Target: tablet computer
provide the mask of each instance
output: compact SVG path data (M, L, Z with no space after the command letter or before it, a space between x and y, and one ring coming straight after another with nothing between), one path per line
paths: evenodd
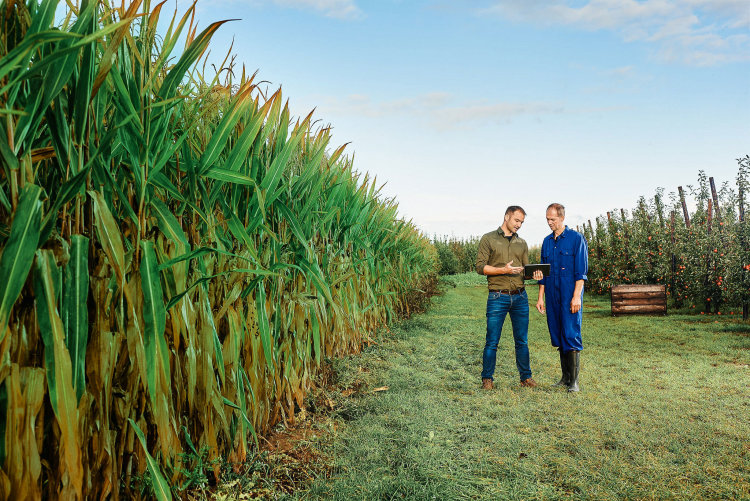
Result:
M542 271L544 278L550 274L550 264L530 264L524 266L524 279L531 279L534 272L538 270Z

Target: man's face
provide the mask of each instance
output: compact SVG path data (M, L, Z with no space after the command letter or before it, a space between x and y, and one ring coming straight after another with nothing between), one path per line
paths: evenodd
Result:
M513 233L517 233L520 228L524 222L525 216L521 211L516 211L511 214L506 214L504 218L506 228Z
M561 232L564 228L564 217L560 217L555 209L552 208L547 210L546 217L547 223L551 230L556 233Z

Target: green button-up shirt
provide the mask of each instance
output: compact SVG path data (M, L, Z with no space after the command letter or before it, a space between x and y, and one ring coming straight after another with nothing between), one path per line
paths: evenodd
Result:
M529 263L527 242L514 233L510 241L505 235L501 227L496 230L483 235L480 241L477 255L476 268L477 273L484 275L483 269L486 264L495 267L503 267L512 259L512 266L523 266ZM524 283L523 274L487 276L489 291L516 289L522 287Z

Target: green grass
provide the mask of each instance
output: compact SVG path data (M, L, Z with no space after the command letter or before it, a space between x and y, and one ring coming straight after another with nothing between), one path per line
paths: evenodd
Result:
M545 319L532 310L529 338L533 375L541 387L533 389L519 387L509 319L502 334L495 377L496 390L488 392L480 390L481 354L484 341L486 287L460 284L436 299L428 313L411 318L358 356L337 361L334 366L340 387L358 390L348 398L338 395L336 411L340 425L326 446L335 462L332 475L317 480L301 497L332 499L732 499L750 498L750 327L730 318L719 323L701 316L610 317L608 299L586 296L584 304L584 351L581 355L580 395L551 387L559 378L559 354L550 346ZM529 287L532 306L536 299L536 287ZM458 283L473 283L469 276ZM386 385L389 390L372 392Z

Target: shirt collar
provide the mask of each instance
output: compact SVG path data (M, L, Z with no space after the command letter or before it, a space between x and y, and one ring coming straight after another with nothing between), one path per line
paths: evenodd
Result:
M500 236L504 238L508 238L508 235L505 235L503 228L502 230L502 225L499 227L498 227L497 231L499 235ZM518 237L518 234L514 232L511 236L511 239L514 238Z
M559 238L564 238L569 229L566 225L563 231L558 237ZM552 236L552 238L555 239L555 236L553 231Z

